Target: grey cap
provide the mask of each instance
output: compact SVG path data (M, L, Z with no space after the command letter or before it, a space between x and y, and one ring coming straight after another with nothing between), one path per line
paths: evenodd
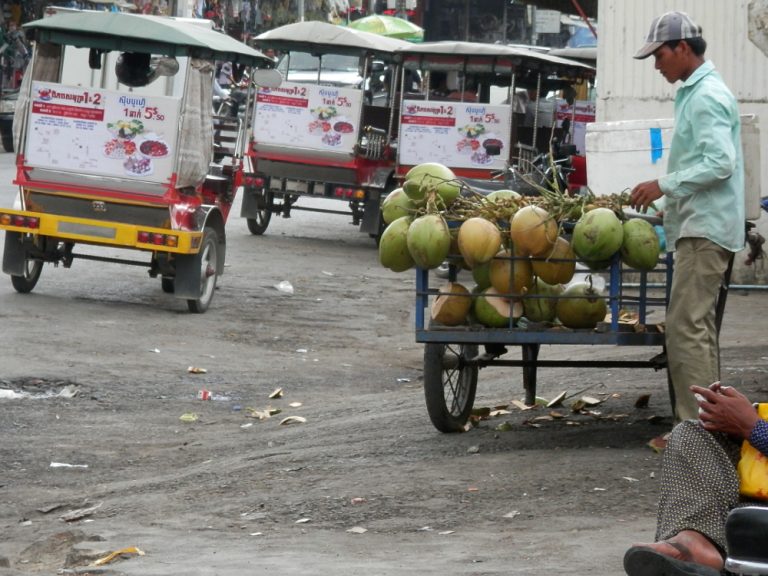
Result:
M633 56L637 59L642 59L646 58L652 54L667 41L687 39L701 37L701 27L696 24L686 13L677 11L672 11L661 15L652 22L650 30L645 40L646 44Z

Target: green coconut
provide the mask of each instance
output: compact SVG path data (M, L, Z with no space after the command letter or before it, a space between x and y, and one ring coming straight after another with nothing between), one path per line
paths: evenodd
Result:
M447 208L459 196L461 189L461 185L453 171L443 164L428 162L413 167L406 174L403 189L410 198L417 201L422 200L429 191L435 190Z
M490 264L489 276L491 284L500 294L510 294L518 296L525 294L533 283L533 273L531 263L528 257L519 255L515 253L515 258L513 258L513 251L504 249L498 252Z
M610 261L612 257L622 246L624 233L621 221L611 209L601 207L586 212L577 222L573 231L571 242L575 254L586 263L600 263Z
M438 295L434 301L431 310L431 316L432 320L440 324L448 326L456 326L466 323L468 314L472 306L472 296L465 286L456 282L449 282L446 287L441 288Z
M598 323L604 320L607 312L607 306L605 300L598 291L593 288L591 282L579 282L571 285L565 290L557 303L557 317L564 326L575 329L594 329Z
M543 208L533 205L529 205L518 210L514 215L510 223L510 236L518 252L522 254L536 256L549 253L558 238L558 225L552 216Z
M526 318L533 322L553 322L557 315L557 305L558 301L557 296L563 293L563 287L559 284L552 285L545 282L540 278L537 278L522 300L524 308L524 313Z
M482 217L471 217L461 224L458 234L458 249L470 268L490 261L499 250L502 240L501 233L494 223Z
M505 203L510 201L516 203L522 199L522 195L517 192L513 190L507 189L503 189L492 192L486 196L487 201L496 203L501 202Z
M407 216L402 216L391 223L387 226L380 237L379 246L379 259L381 264L385 267L395 272L402 272L414 267L414 261L410 254L407 244L407 236L411 221L411 217Z
M522 307L519 302L510 300L501 296L493 287L489 287L475 298L473 310L475 319L486 327L498 328L509 327L511 319L516 319L522 316Z
M398 218L408 215L412 215L416 207L414 201L406 195L402 188L396 188L390 192L381 204L381 211L383 220L386 224L390 224Z
M475 266L471 270L473 279L481 291L491 286L490 275L490 262L486 262Z
M437 214L428 214L415 219L410 225L407 232L407 244L408 250L418 268L431 269L439 267L449 254L451 242L451 237L449 229L443 217Z
M660 243L659 238L654 227L648 222L640 218L633 218L623 223L623 242L621 248L621 256L624 263L631 268L639 270L651 270L655 268L659 259Z
M562 237L558 237L550 252L544 256L531 258L531 262L534 274L548 284L566 284L571 281L575 272L576 258L569 241Z

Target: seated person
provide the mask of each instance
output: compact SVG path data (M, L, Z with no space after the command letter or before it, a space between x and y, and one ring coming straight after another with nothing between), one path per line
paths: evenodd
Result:
M768 504L742 497L737 469L742 441L746 439L760 452L768 457L768 421L760 419L754 407L746 397L735 389L716 382L707 388L692 386L691 391L698 396L699 420L684 420L673 429L663 456L660 494L655 542L632 546L624 555L624 569L629 576L682 575L718 576L723 569L726 550L725 522L729 512L734 508L748 504Z
M446 97L449 100L453 100L465 102L477 102L477 87L475 82L465 76L460 76L455 70L448 73L447 79L448 93Z

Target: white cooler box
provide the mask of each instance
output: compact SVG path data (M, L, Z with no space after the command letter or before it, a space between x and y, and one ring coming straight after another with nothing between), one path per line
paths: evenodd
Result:
M597 195L607 195L631 189L640 182L655 179L665 174L673 130L673 118L666 119L595 122L587 125L585 142L588 182L589 188ZM745 163L746 219L755 220L760 219L761 178L760 155L760 136L757 115L743 115L742 120L742 140Z

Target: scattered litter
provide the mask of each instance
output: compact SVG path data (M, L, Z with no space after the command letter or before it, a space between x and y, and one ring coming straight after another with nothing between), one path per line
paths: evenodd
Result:
M365 498L361 497L355 497L350 500L351 505L358 505L366 503L367 501Z
M301 518L294 523L298 524L302 524L310 522L312 520L309 518Z
M432 528L429 526L423 526L425 527L418 528L417 531L432 531Z
M360 534L366 533L368 531L365 527L356 526L345 530L349 533Z
M189 423L197 421L199 419L199 415L196 413L186 413L181 415L179 419L183 422Z
M283 394L283 389L281 388L276 388L269 396L270 399L281 398Z
M282 412L282 410L277 408L268 407L262 410L260 410L253 408L247 407L246 411L249 417L256 418L260 420L264 420L269 418L274 415L278 414Z
M123 549L112 552L106 556L97 560L93 562L92 566L101 566L109 563L116 559L125 555L130 555L134 554L140 556L144 556L145 554L142 550L137 547L129 547Z
M628 481L629 482L638 482L639 480L635 478L626 476L623 477L623 479Z
M292 284L287 280L283 280L274 286L278 291L288 294L294 294L294 288Z
M287 425L297 423L304 423L306 422L306 418L299 416L289 416L280 421L280 425Z
M519 400L513 400L512 399L511 404L521 410L529 410L533 409L536 405L530 405L530 406Z
M437 533L440 535L448 535L453 534L456 532L453 530L444 530L446 531L441 531Z
M157 353L159 354L160 352L161 351L157 348L153 348L155 349L151 349L150 352Z
M57 462L51 462L50 465L51 468L88 468L88 464L73 464Z
M352 366L352 364L346 363L342 363L341 366L347 368L351 368Z
M332 272L328 271L321 271L321 273L327 276L328 276L332 277L336 275Z
M308 350L304 348L300 348L295 350L297 351L295 352L305 354L309 351Z
M635 402L634 407L639 409L648 408L649 402L651 395L649 394L644 394L637 398Z
M99 508L102 506L103 502L98 504L90 507L72 510L60 516L60 519L66 522L69 522L81 519L92 514Z
M551 408L556 407L562 404L566 397L566 391L563 391L546 404L546 408Z
M207 373L207 369L199 367L191 366L189 366L187 370L188 373L195 374L203 374Z
M467 453L474 454L475 454L479 453L480 449L478 445L474 445L469 447L468 446Z
M607 489L606 488L596 487L592 489L594 490L592 491L607 491Z
M506 513L503 517L512 519L520 515L521 513L517 510L513 510L513 511Z
M240 426L241 429L245 429L249 428L253 426L253 423L245 423Z
M302 402L291 402L290 404L289 402L289 407L293 408L297 408L302 406L303 405Z
M663 434L665 435L658 436L649 441L647 445L657 453L661 453L667 446L669 433Z
M264 534L261 532L254 532L249 534L251 536L261 536Z
M197 394L197 398L200 400L211 400L211 393L210 391L203 388L203 389L199 390Z
M473 486L469 486L467 490L469 492L479 492L479 488Z
M64 506L65 505L61 503L57 503L44 507L42 507L35 509L42 514L47 514Z
M494 409L489 413L489 417L494 417L502 415L507 415L512 413L508 410L504 409Z
M0 389L0 400L29 399L44 399L57 397L62 398L74 398L79 392L77 385L66 385L57 392L55 391L49 391L37 394L32 394L24 391L18 392L14 390L6 389Z
M397 383L408 383L412 380L409 378L397 378Z
M504 421L495 427L494 431L504 432L508 432L513 430L513 425L508 421Z

